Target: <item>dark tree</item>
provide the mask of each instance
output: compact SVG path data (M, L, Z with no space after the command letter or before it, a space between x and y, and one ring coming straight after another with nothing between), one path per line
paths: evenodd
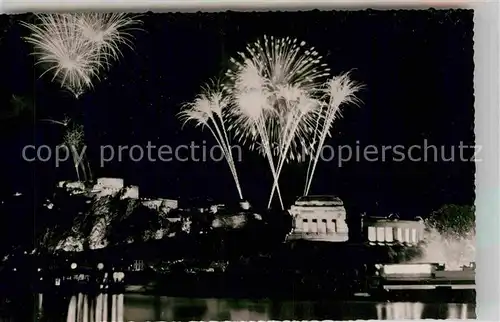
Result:
M475 233L475 207L468 205L462 205L448 204L450 205L445 205L432 213L427 220L427 224L429 228L433 228L446 237L455 237L459 238L464 237L471 233Z

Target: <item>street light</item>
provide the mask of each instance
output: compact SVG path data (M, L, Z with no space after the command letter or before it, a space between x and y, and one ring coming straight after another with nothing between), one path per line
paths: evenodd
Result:
M71 265L71 269L76 269L77 265L76 263L72 263Z

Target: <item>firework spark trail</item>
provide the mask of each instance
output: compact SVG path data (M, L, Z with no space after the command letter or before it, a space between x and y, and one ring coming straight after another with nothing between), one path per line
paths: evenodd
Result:
M261 115L260 119L257 124L258 131L264 145L264 147L270 168L272 172L273 178L273 187L275 182L277 186L278 179L279 179L279 175L276 170L274 163L273 154L272 156L271 146L269 138L265 129L264 121ZM284 209L284 205L282 199L281 193L279 189L279 187L277 187L279 200L281 205L282 209Z
M314 151L316 144L317 139L318 137L317 133L320 133L320 129L321 121L322 120L324 115L322 112L324 110L324 106L321 106L320 112L317 116L315 124L313 133L314 133L312 142L310 144L308 148L309 150ZM306 183L304 187L304 190L303 195L307 195L308 191L306 191L307 184L311 175L312 158L310 158L308 164L306 175Z
M83 177L86 182L87 178L87 174L86 170L84 166L79 159L78 150L83 147L84 143L84 133L83 126L79 125L76 125L68 129L64 137L64 142L69 148L71 152L74 165L78 181L80 181L80 173L79 168L82 167Z
M297 131L302 123L308 124L311 117L316 117L317 109L321 104L317 101L307 96L298 97L298 101L292 110L294 112L289 114L288 120L282 135L283 139L283 142L280 149L277 171L278 180L283 167L287 159L288 152L294 139L298 135ZM268 202L268 208L270 207L275 190L279 182L275 181L272 188ZM311 133L313 137L315 133Z
M72 121L69 117L65 117L62 121L51 119L41 119L38 121L62 126L66 128L66 131L64 135L63 141L66 146L70 151L74 165L77 176L78 181L80 181L80 177L79 166L82 170L84 175L85 180L89 179L92 180L92 173L90 165L88 158L87 159L84 150L81 155L77 154L79 149L83 148L84 144L84 136L85 136L82 125L76 125L69 127ZM85 164L81 163L85 161ZM88 173L85 167L87 167Z
M70 119L66 117L61 121L50 119L42 119L38 120L41 122L45 122L53 124L61 125L65 127L68 126L71 121Z
M342 105L352 104L359 105L360 100L354 95L363 87L350 79L350 73L346 73L339 76L334 77L325 84L325 95L324 102L328 102L324 109L324 115L319 115L323 121L317 136L314 140L314 142L318 142L314 149L314 157L310 159L310 171L308 171L306 185L305 183L304 195L308 195L312 181L318 160L327 136L328 135L339 110Z
M240 199L243 199L242 191L237 172L225 123L224 114L230 102L229 98L225 92L214 82L212 85L214 89L209 86L205 87L202 92L194 101L183 105L183 110L179 113L179 117L185 124L190 121L195 121L197 126L207 127L210 131L221 148L224 156L227 162L236 185Z
M249 60L245 60L244 64L238 66L240 67L236 74L230 75L232 84L229 90L232 96L234 103L229 111L230 129L236 131L236 137L240 139L244 144L249 140L251 149L256 146L255 142L259 140L273 176L273 180L277 181L277 176L272 153L270 138L268 132L268 121L274 119L276 112L269 103L268 80L261 77L258 67ZM284 208L280 192L278 187L278 192L279 198L282 208Z
M23 38L35 47L33 54L37 60L36 64L41 64L47 66L41 76L49 73L53 73L52 82L57 81L61 87L70 91L77 98L86 91L92 88L94 80L99 80L99 75L102 70L109 69L112 60L117 60L121 54L120 45L125 44L131 47L129 29L138 22L132 17L122 14L86 13L66 13L62 14L36 14L38 20L36 24L22 22L22 25L28 28L31 32L30 36Z
M244 143L250 140L250 148L254 149L259 138L260 146L270 165L274 180L270 202L276 189L282 205L278 181L284 162L295 159L297 147L302 147L310 135L310 125L301 117L297 118L296 109L300 108L299 104L293 102L302 96L306 97L316 92L318 87L329 74L329 68L321 62L322 58L314 48L306 49L306 43L288 37L284 38L277 38L264 36L263 41L259 40L247 46L245 53L239 53L238 59L230 59L234 65L232 69L228 70L227 75L232 82L232 90L237 102L241 105L242 95L246 95L248 99L250 93L254 91L253 104L243 109L252 109L259 117L255 118L248 117L249 111L240 114L248 116L238 117L235 126L238 132L238 136ZM268 109L273 111L261 119L260 115ZM278 164L275 168L274 154L278 155Z

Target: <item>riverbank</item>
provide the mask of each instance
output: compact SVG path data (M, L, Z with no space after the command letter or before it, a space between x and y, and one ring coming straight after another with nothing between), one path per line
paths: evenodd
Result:
M377 249L359 245L345 244L336 244L333 249L330 243L297 243L293 244L282 244L278 252L235 257L227 256L223 259L199 258L190 257L182 259L169 260L165 259L145 260L143 270L130 270L124 258L122 264L115 260L119 257L111 257L98 269L99 262L103 257L83 256L61 259L59 264L67 267L45 265L37 268L41 263L34 260L16 268L5 267L1 274L2 280L1 292L7 295L31 293L42 293L69 296L78 292L96 294L103 292L110 293L135 293L147 295L207 298L252 298L257 299L272 298L286 300L314 300L325 299L338 300L359 299L360 294L369 293L371 299L383 301L442 301L464 303L475 303L475 290L470 290L400 291L382 292L369 290L369 280L374 272L370 271L368 263L369 256L362 256L364 251L372 254L372 264L377 262ZM123 279L117 282L101 282L105 273L110 277L123 273ZM70 278L68 282L63 280L58 286L54 283L56 278L62 280L64 275ZM85 258L87 262L78 261Z

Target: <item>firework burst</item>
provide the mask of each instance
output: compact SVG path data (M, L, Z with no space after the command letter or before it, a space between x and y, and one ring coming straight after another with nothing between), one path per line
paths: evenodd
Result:
M141 22L137 17L122 13L79 13L76 18L80 29L83 35L90 43L94 45L101 60L110 68L112 62L120 59L123 55L121 49L123 45L133 50L132 36L131 31L136 30L143 30L139 27Z
M53 74L52 81L57 81L64 88L70 91L77 97L92 86L92 82L94 78L98 77L98 72L103 65L95 51L81 35L81 30L78 25L75 16L71 14L46 14L37 16L40 24L34 24L22 23L31 31L31 35L24 39L34 46L34 54L37 60L37 64L41 64L47 67L42 76L49 72Z
M99 79L99 75L102 70L109 68L112 60L118 59L120 53L120 45L125 44L130 46L130 34L126 32L129 28L138 23L134 19L122 14L86 13L66 13L62 14L37 14L37 24L21 23L32 32L25 40L34 46L34 53L38 64L44 65L46 69L42 75L49 73L53 74L52 81L57 81L61 87L68 90L77 97L92 87L94 81Z
M288 37L284 38L277 38L264 36L262 40L258 40L246 47L246 52L239 53L239 59L231 59L231 62L236 65L235 68L231 69L227 72L228 76L237 78L241 70L244 69L249 60L260 72L261 76L269 81L268 85L272 87L281 85L284 86L297 86L306 91L312 91L316 90L318 83L321 83L325 76L329 76L329 69L325 63L322 63L322 58L314 47L308 48L305 42Z
M222 151L225 158L228 164L236 186L240 199L243 199L242 191L233 157L231 144L226 125L226 118L225 120L226 111L230 103L229 97L224 89L218 83L213 81L211 84L207 85L202 89L202 93L197 96L193 102L185 103L179 115L180 120L185 124L188 122L194 122L196 127L200 126L208 128L214 137Z
M92 172L89 161L85 154L86 150L84 146L85 135L83 125L75 124L71 118L66 115L62 120L48 119L41 119L38 121L65 127L65 131L63 139L63 143L71 154L78 180L80 181L80 168L85 181L88 179L92 180Z
M269 207L276 188L282 207L283 205L279 190L278 181L283 165L287 161L300 159L304 151L304 147L308 147L310 138L314 128L311 124L319 105L314 97L318 94L318 89L320 85L329 74L329 69L326 64L322 63L322 58L314 48L307 47L305 42L290 38L277 38L264 36L263 40L259 40L247 46L246 52L238 54L238 58L231 59L233 66L226 74L230 80L229 88L234 98L235 107L232 111L233 120L232 127L236 132L236 137L244 143L249 144L250 148L259 150L268 160L274 178L274 182L269 201Z
M77 177L78 181L81 181L80 172L81 168L84 181L87 181L88 177L87 170L84 163L85 151L84 139L85 135L83 125L76 124L68 128L68 125L65 125L67 129L63 139L64 143L69 150L71 154Z
M304 191L304 195L308 195L319 157L324 145L326 138L330 133L331 127L340 114L341 107L351 104L358 105L362 102L355 95L364 87L353 81L350 76L350 73L345 73L332 78L324 84L323 88L322 107L321 112L317 116L315 127L315 135L310 145L313 152L308 166Z

